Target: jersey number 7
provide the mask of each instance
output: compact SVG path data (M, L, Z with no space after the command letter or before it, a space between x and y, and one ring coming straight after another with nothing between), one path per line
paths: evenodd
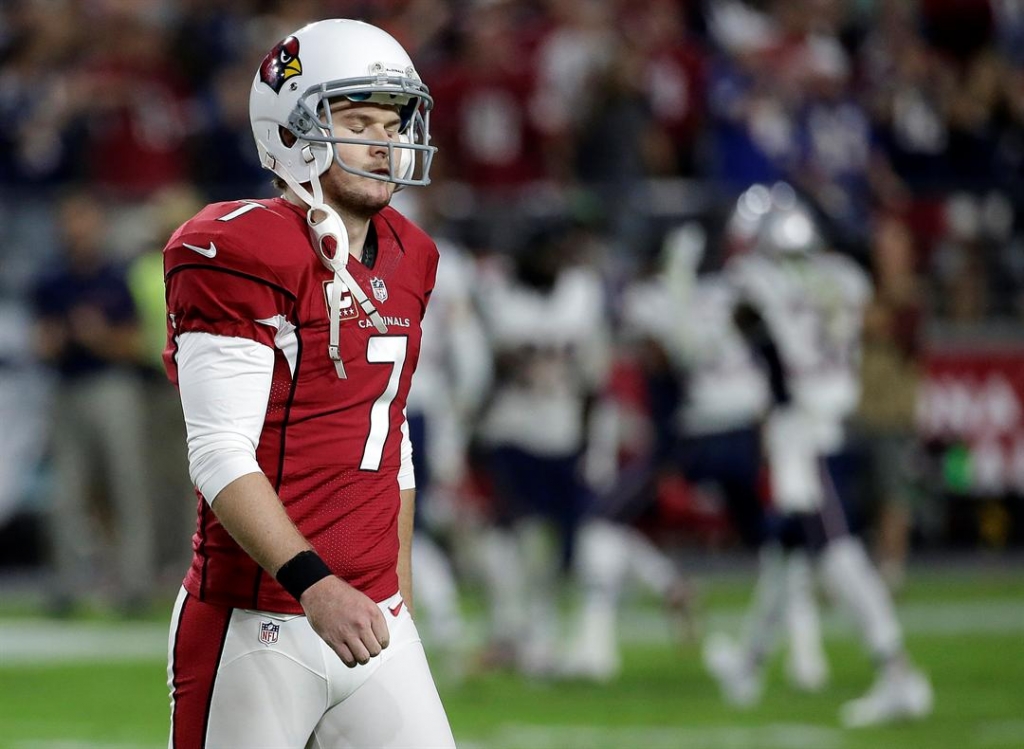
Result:
M368 338L367 361L376 364L392 364L392 370L385 390L374 402L370 411L369 428L360 465L361 470L377 471L380 467L385 442L391 430L391 405L398 392L407 352L407 336L378 335Z
M397 394L407 351L407 338L403 336L372 336L368 341L367 361L371 363L392 364L392 370L385 390L375 401L371 409L369 421L369 431L365 442L360 466L361 470L378 471L382 460L384 444L390 432L391 404ZM242 200L240 207L217 219L223 222L231 221L257 208L264 208L261 204Z

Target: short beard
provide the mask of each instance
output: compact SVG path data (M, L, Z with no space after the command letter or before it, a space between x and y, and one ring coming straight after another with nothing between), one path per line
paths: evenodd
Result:
M329 200L340 213L346 214L354 218L368 220L388 206L393 195L393 190L383 198L370 195L359 189L359 183L353 184L340 184L332 179L333 184L329 187L331 195ZM361 178L371 182L371 178Z
M390 195L383 199L379 199L373 198L364 194L351 194L343 193L339 202L342 203L346 212L355 217L368 220L385 208L389 205L392 196Z

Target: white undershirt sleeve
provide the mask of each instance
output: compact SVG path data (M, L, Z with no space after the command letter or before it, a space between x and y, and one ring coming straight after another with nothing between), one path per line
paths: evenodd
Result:
M413 448L409 433L408 422L404 408L403 411L403 421L401 429L402 438L400 454L401 461L398 476L398 482L400 490L414 489L416 485L414 469L412 460Z
M256 450L263 427L273 375L274 349L246 338L220 336L201 332L190 332L179 335L177 357L178 382L187 431L190 479L211 505L221 490L237 478L261 470L256 458Z

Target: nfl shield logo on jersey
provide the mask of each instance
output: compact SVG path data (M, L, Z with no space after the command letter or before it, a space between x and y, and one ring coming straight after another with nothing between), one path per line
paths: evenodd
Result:
M383 303L388 299L388 292L384 282L381 278L375 277L370 280L370 284L373 292L374 298L378 301Z
M270 645L274 644L278 641L280 625L267 621L260 623L260 631L259 638L261 643L265 645Z

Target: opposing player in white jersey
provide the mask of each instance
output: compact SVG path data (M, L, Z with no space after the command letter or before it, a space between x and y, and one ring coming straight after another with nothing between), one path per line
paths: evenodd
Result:
M538 232L517 255L515 271L486 282L480 289L481 310L495 354L496 383L480 425L478 437L487 454L487 466L495 488L495 528L488 538L486 552L493 644L511 649L516 664L524 673L550 675L557 670L556 655L557 630L556 591L566 579L578 529L588 504L588 495L579 472L587 444L589 407L603 387L610 357L610 337L602 279L590 266L574 262L573 252L586 245L586 239L564 227Z
M666 234L657 276L634 283L624 295L622 315L625 338L661 352L656 359L670 362L673 376L682 382L678 407L663 414L651 413L667 423L656 432L666 435L666 444L647 467L648 480L632 491L619 485L620 501L638 503L655 492L650 483L659 470L677 471L691 484L710 488L722 497L733 526L744 545L760 552L763 573L759 582L760 601L781 585L786 592L784 615L789 642L787 672L795 687L805 690L820 690L828 676L821 640L819 618L811 588L809 567L801 554L791 553L784 560L772 535L763 488L763 452L761 444L761 423L770 401L768 381L731 318L737 301L736 289L721 272L709 269L698 271L705 262L707 235L698 223L686 223ZM729 695L737 703L751 700L752 692ZM753 641L763 635L753 628L743 635Z
M788 184L781 183L771 186L755 185L741 195L736 208L756 225L754 249L730 260L726 270L740 297L734 319L768 374L772 400L764 435L773 505L782 518L780 537L784 548L806 550L815 560L827 587L854 617L878 670L875 683L863 697L843 705L840 716L845 725L855 727L924 716L931 711L932 691L927 678L910 664L890 596L859 541L850 531L830 473L828 458L842 448L844 420L851 414L859 398L858 372L862 317L872 290L867 276L851 259L826 250L814 217ZM722 636L708 638L704 660L726 695L749 694L753 703L760 692L764 661L772 639L769 635L738 647ZM760 605L751 609L752 627L767 634L777 625L784 596L780 590L773 605Z
M417 497L412 558L420 627L428 647L433 646L443 653L445 670L457 676L467 644L465 626L461 614L456 574L449 556L437 537L443 533L452 544L457 544L470 524L459 517L463 509L460 495L467 477L467 455L473 420L489 390L493 374L491 350L472 296L476 284L473 258L459 246L446 240L439 242L440 257L429 314L424 318L420 359L407 403L407 416L417 483Z

